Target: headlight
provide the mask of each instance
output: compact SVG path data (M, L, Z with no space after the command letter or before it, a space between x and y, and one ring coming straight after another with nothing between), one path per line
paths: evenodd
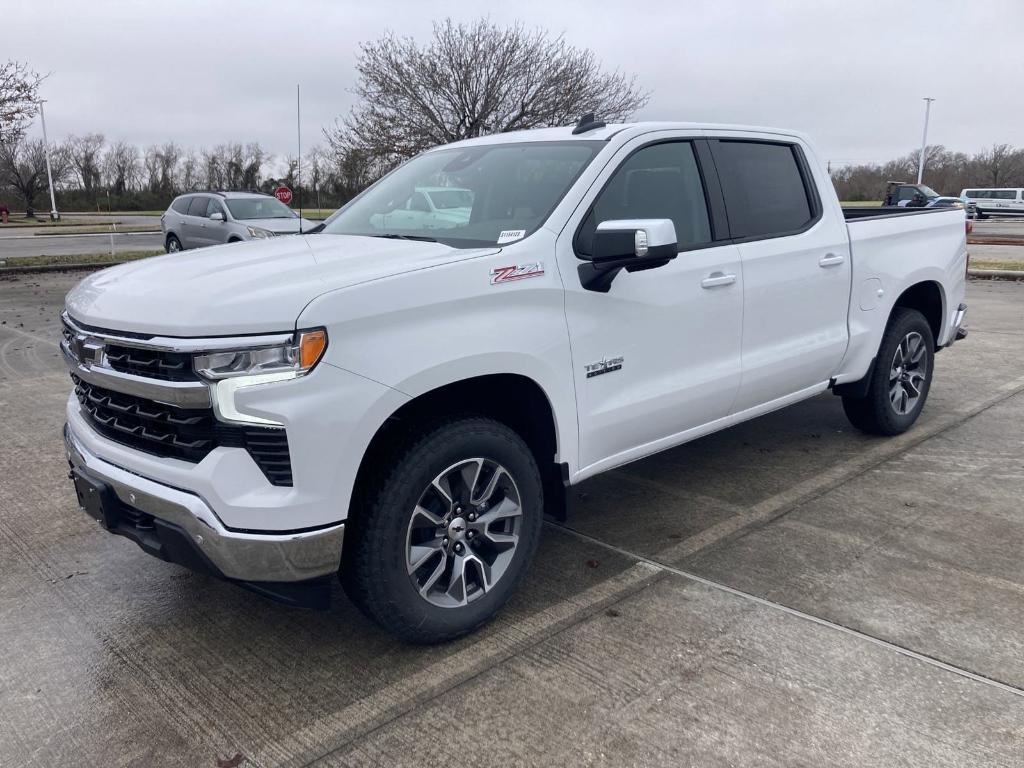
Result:
M204 378L214 380L248 376L260 376L275 375L275 379L297 377L309 372L319 362L327 345L327 335L325 329L314 329L299 332L288 341L274 346L247 348L198 354L194 357L193 364L197 373Z
M248 226L247 224L247 230L251 238L256 239L265 239L274 236L274 233L268 230L256 227Z
M293 379L310 372L320 360L327 346L327 334L323 328L298 332L289 341L277 345L220 351L198 354L193 359L194 370L202 377L211 381L211 391L214 410L220 420L230 422L282 426L280 422L240 411L235 406L235 393L243 388Z

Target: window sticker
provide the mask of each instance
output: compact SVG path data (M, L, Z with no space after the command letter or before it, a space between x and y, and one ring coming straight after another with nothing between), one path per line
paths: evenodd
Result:
M522 229L518 229L516 230L507 230L501 231L498 237L497 242L498 245L510 243L521 239L525 236L526 231Z

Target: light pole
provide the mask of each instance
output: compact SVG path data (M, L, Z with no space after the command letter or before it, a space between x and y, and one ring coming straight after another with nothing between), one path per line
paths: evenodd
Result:
M44 146L44 151L51 204L51 210L50 214L52 220L59 220L59 215L56 206L49 151L45 120L45 115L43 106L46 100L40 100L39 104Z
M929 97L923 97L926 104L926 109L922 142L919 159L919 165L917 177L917 184L921 184L923 175L927 137L930 111L930 104L936 99Z

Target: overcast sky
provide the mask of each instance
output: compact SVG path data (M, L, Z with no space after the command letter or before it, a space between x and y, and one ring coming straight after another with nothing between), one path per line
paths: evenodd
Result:
M322 141L321 128L351 108L356 45L391 30L426 41L433 21L448 16L466 20L485 13L498 23L522 22L564 34L572 45L592 48L608 68L633 73L653 97L636 118L728 122L789 127L810 132L826 158L839 162L884 160L918 147L921 137L924 96L934 96L929 142L972 152L1002 141L1024 146L1024 0L618 0L412 1L242 0L111 3L94 0L49 0L43 3L6 1L0 14L0 56L27 61L39 71L53 73L43 87L51 136L94 132L144 145L170 139L194 148L233 140L258 141L278 156L295 152L295 83L303 84L303 146Z

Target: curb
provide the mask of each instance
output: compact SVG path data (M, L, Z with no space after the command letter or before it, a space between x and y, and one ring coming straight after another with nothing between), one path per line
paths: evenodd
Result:
M1024 271L1018 270L1004 270L982 269L968 269L967 273L970 277L994 279L1020 280L1024 279Z
M33 240L39 238L66 238L76 237L80 238L97 237L109 238L111 235L120 236L136 236L159 235L163 233L159 230L154 231L128 232L121 231L113 232L100 232L78 233L74 232L52 233L45 232L32 234L26 234L6 235L0 236L0 242L8 240Z
M91 263L63 264L33 265L6 267L0 267L0 276L7 274L25 274L51 272L66 271L95 270L126 263L126 260L118 261Z
M971 236L967 238L967 245L992 245L1015 246L1024 246L1024 238L1002 237L995 236L989 237L983 236L979 237Z

